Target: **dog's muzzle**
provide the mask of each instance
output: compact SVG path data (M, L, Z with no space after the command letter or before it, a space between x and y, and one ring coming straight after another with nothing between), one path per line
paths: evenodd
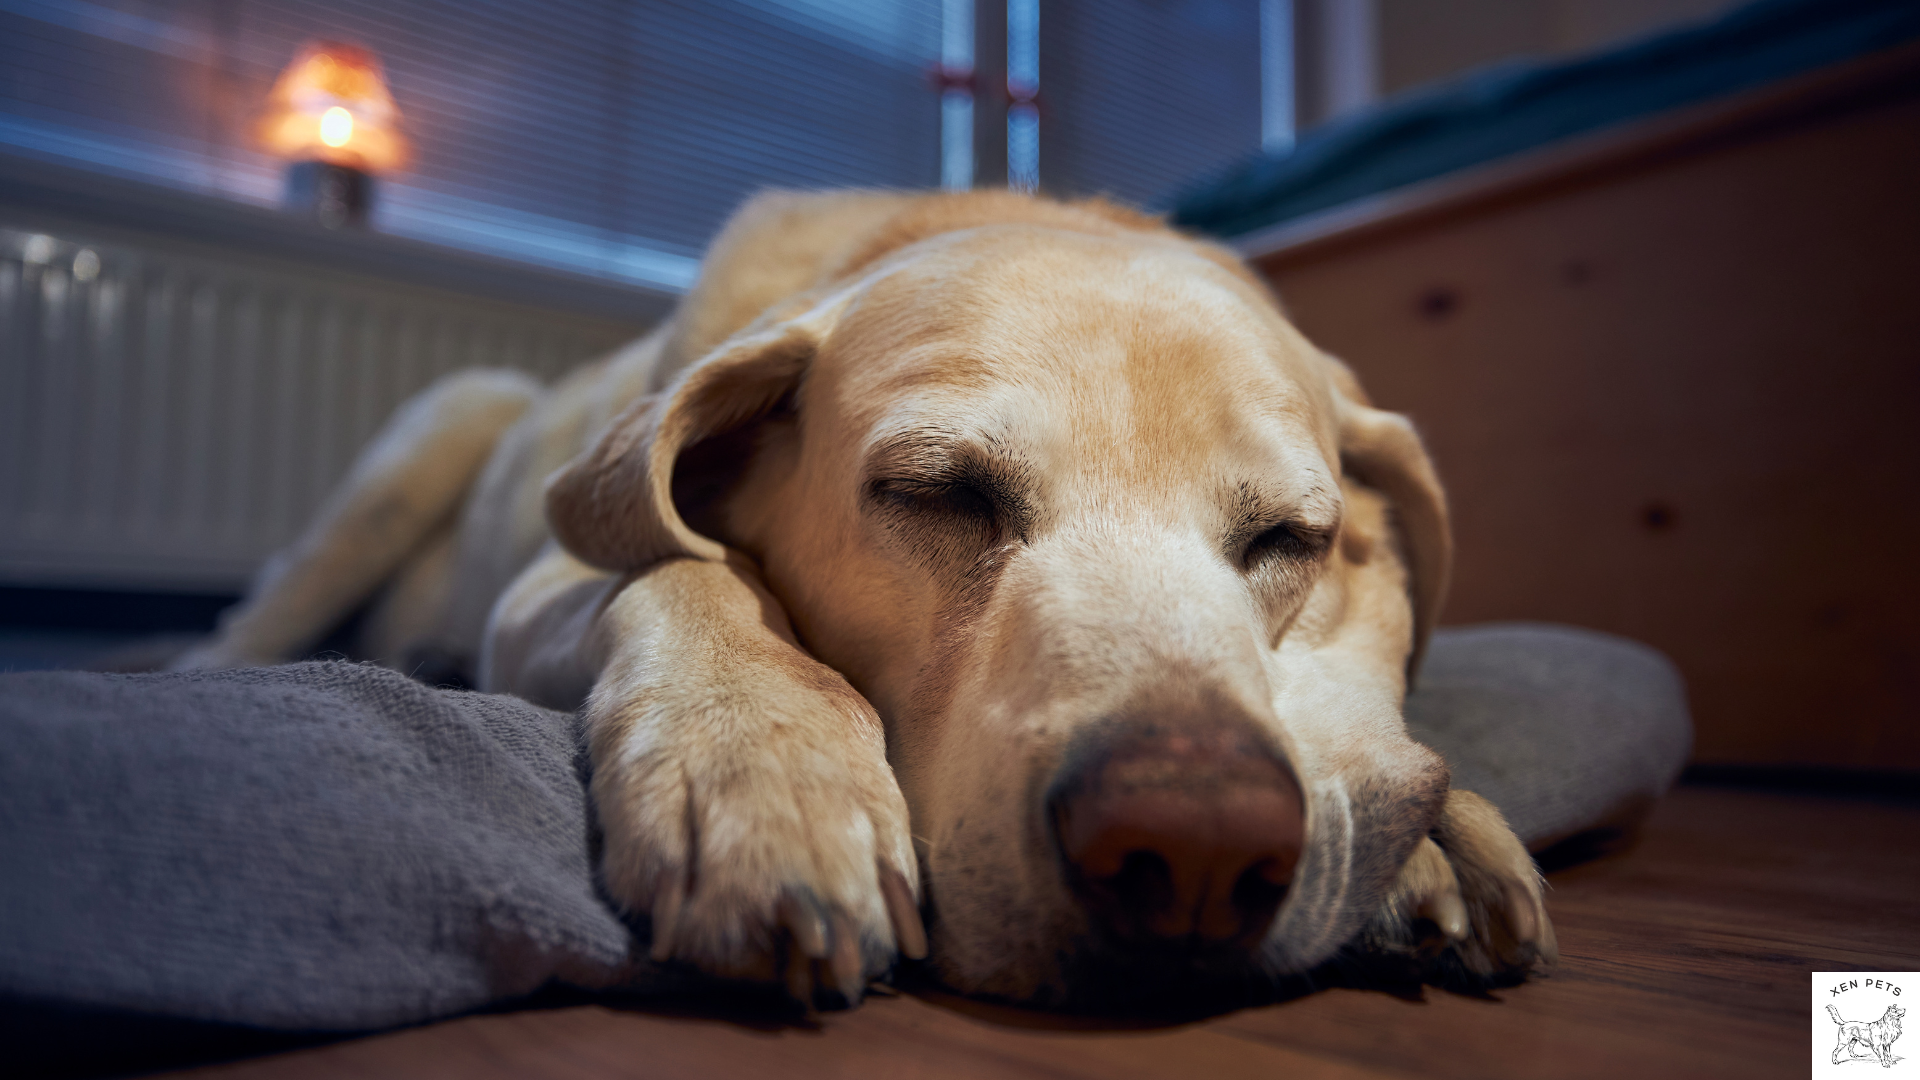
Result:
M1046 807L1066 879L1105 945L1116 953L1200 958L1249 953L1261 943L1284 900L1304 843L1304 807L1299 782L1250 721L1209 716L1193 719L1156 717L1109 725L1067 757L1049 789Z

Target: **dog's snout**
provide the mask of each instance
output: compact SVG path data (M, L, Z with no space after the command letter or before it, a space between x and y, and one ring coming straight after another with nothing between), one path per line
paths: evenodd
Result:
M1300 789L1290 770L1240 725L1191 728L1150 726L1107 743L1061 777L1050 800L1052 820L1069 881L1089 915L1114 941L1127 946L1254 947L1264 936L1284 898L1304 842L1304 808Z

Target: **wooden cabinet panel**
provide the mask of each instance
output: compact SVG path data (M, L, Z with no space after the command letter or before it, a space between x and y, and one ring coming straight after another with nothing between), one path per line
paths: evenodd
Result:
M1267 253L1259 261L1307 334L1354 365L1380 404L1412 414L1431 447L1453 502L1459 555L1445 622L1543 618L1624 633L1667 651L1687 675L1698 727L1697 760L1920 769L1920 89L1881 73L1881 92L1842 108L1755 128L1749 109L1738 132L1708 124L1653 154L1628 139L1530 187L1504 175L1505 194L1407 214L1404 228L1381 228L1389 213Z

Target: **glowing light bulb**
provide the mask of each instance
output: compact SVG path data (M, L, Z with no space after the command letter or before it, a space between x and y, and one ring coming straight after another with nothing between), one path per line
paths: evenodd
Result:
M267 150L295 162L316 161L373 174L401 169L408 155L408 143L398 130L399 114L385 84L379 59L363 48L336 42L317 42L304 45L274 85L259 124L259 137Z
M354 122L352 114L346 108L335 106L325 110L320 120L319 135L322 142L331 147L343 147L350 139L353 132Z

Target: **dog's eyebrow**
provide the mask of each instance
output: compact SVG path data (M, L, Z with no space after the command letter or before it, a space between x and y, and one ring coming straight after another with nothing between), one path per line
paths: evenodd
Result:
M1031 465L1001 437L994 435L974 435L943 428L919 428L882 439L868 454L868 473L873 476L900 475L915 478L932 478L950 476L955 480L971 480L976 471L1003 473L1008 482L1022 481L1031 475Z
M1341 502L1328 484L1316 479L1301 495L1291 498L1279 497L1265 486L1249 481L1242 481L1235 485L1228 502L1228 535L1230 546L1235 546L1268 529L1281 525L1288 526L1305 540L1318 544L1329 542L1338 530L1341 518Z
M867 473L875 478L899 474L917 476L941 472L951 468L965 447L965 439L959 433L940 429L920 428L886 437L873 447L867 457Z

